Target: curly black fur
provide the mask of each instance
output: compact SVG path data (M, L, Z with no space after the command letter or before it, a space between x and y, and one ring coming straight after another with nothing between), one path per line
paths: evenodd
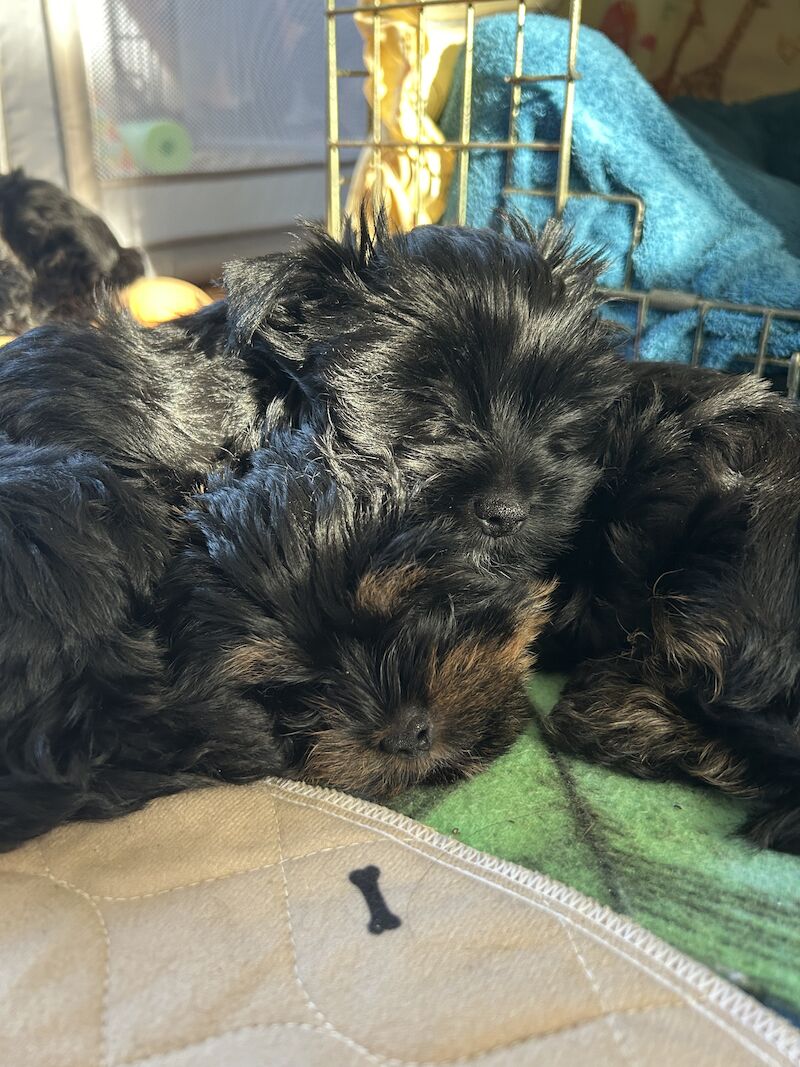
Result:
M151 746L160 740L145 727L154 713L163 722L163 663L152 628L153 593L180 535L180 506L213 467L250 450L270 419L290 419L296 383L279 359L262 350L245 352L229 346L226 306L222 302L176 322L148 331L114 311L103 312L99 326L53 325L33 329L0 350L0 675L5 682L0 692L0 840L14 841L79 813L86 816L119 813L157 793L180 787L179 771L170 786ZM105 786L99 785L106 762L115 767ZM127 752L148 754L136 763Z
M8 347L0 361L0 426L21 450L39 445L62 451L61 462L96 464L104 505L87 496L108 556L121 553L138 575L99 585L96 600L124 604L99 643L88 621L85 660L110 695L132 665L120 652L106 683L106 646L152 625L138 551L163 561L175 534L173 502L222 458L248 451L261 431L306 422L320 447L333 427L335 482L350 463L361 468L381 518L353 506L310 473L307 440L296 459L263 454L212 481L213 491L190 517L194 532L167 583L161 625L169 643L180 701L170 703L162 734L140 731L150 764L118 755L125 742L92 739L87 782L92 799L40 805L40 825L98 806L113 811L146 798L148 791L114 775L151 773L151 794L208 776L246 777L275 768L377 794L409 780L374 750L400 711L436 691L429 666L457 646L460 687L444 686L445 723L455 722L457 700L478 732L430 771L465 766L465 754L503 736L503 718L480 679L509 679L509 723L516 728L520 629L507 601L522 582L559 577L554 618L541 644L547 661L579 669L549 721L549 732L564 745L638 774L687 776L763 802L750 831L760 843L800 852L800 751L797 542L800 501L800 411L756 381L676 368L628 366L616 357L614 330L598 318L595 259L571 252L556 226L537 239L518 224L511 235L430 226L393 238L380 226L337 242L317 232L286 258L230 265L228 303L150 335L114 317L99 330L39 330ZM31 691L1 712L10 723L23 708L21 773L49 782L36 729L43 681L32 671ZM38 609L50 659L64 613L47 618L47 594L13 585L16 611ZM38 567L65 554L70 574L81 574L80 538L67 531L36 557ZM391 470L411 497L394 516L377 490ZM19 743L8 761L11 833L22 802L15 798ZM442 611L409 607L447 599L465 581L470 601ZM355 549L363 540L384 563L377 572L399 570L388 584ZM31 477L11 467L8 511ZM74 751L55 742L53 784ZM66 520L88 490L64 488ZM9 637L4 655L31 660L36 657ZM135 516L120 532L106 517L108 510ZM543 620L540 587L531 594L537 634ZM409 602L400 575L422 573ZM484 623L497 610L502 636ZM477 679L467 704L464 681Z
M57 186L47 181L31 178L19 169L0 176L0 230L4 243L0 248L0 327L2 323L2 308L7 304L16 309L16 331L50 319L85 318L93 311L102 292L124 288L144 273L144 259L138 249L122 247L102 219ZM27 318L21 312L27 303L29 311ZM27 287L24 298L21 287L24 279ZM9 282L12 272L16 281Z
M46 442L93 453L125 471L132 471L170 490L185 488L204 476L219 460L238 456L253 448L265 428L296 421L306 405L291 368L267 351L229 347L226 304L220 301L192 315L150 330L139 326L128 316L110 309L101 312L99 326L60 324L38 327L0 349L0 429L16 440Z
M401 497L390 485L376 486L371 469L369 494L341 468L333 477L308 435L289 434L268 451L255 453L245 473L215 475L187 518L187 540L163 581L160 628L151 614L153 590L170 552L173 521L161 499L92 457L58 448L3 444L0 448L0 535L4 548L0 588L0 669L7 682L0 692L0 843L8 846L71 818L103 818L124 813L158 795L219 780L241 781L271 773L303 776L377 796L431 776L468 773L509 744L520 728L526 700L522 681L531 662L528 648L544 622L550 587L537 582L513 591L487 575L464 573L449 556L445 532L411 527Z
M12 335L23 332L33 324L33 280L32 276L0 235L0 335Z
M115 471L95 457L59 447L12 443L0 438L0 674L0 843L15 843L79 813L90 816L128 809L133 796L146 796L151 778L146 757L128 782L120 775L105 799L97 785L109 757L138 750L144 757L153 740L142 725L161 718L160 655L146 617L153 589L169 554L171 520L168 507L158 495L143 493L137 481Z
M616 358L613 329L599 319L595 258L571 251L555 224L538 239L516 222L510 235L429 226L392 238L379 220L376 233L348 231L342 244L318 232L285 261L279 275L230 270L230 313L243 339L270 342L301 367L312 392L323 397L343 448L378 459L387 450L417 494L420 515L452 517L452 544L464 558L501 576L558 575L559 607L544 648L552 665L583 666L550 720L550 732L565 745L644 775L688 774L774 806L752 826L756 841L800 851L800 758L798 528L800 501L800 412L758 381L678 368L631 366Z
M283 259L280 271L263 271L260 285L254 264L232 264L226 272L231 322L243 343L267 342L300 367L310 393L322 398L342 449L377 458L388 451L415 488L418 510L433 517L446 513L458 517L453 532L461 551L475 562L537 571L547 566L569 542L587 498L602 474L600 455L608 412L617 400L621 370L614 349L616 330L598 318L593 286L600 264L593 257L569 253L565 235L551 225L535 245L524 228L512 240L493 232L428 226L391 238L379 220L377 232L349 232L342 243L313 230L296 253Z
M575 750L646 776L688 775L732 792L766 801L769 807L753 821L749 831L759 844L800 852L800 573L800 410L753 377L729 377L684 367L625 367L628 383L610 418L602 458L605 475L588 502L574 544L556 565L562 585L551 633L542 651L564 667L583 660L583 669L570 684L549 722L552 735Z
M253 453L246 473L216 475L187 518L191 528L187 544L172 565L162 591L162 621L179 702L204 708L199 727L208 744L207 773L237 779L278 771L380 797L418 781L470 773L506 747L519 731L527 702L521 681L531 664L529 646L544 624L551 585L537 581L512 588L492 575L469 569L452 553L449 523L418 527L399 486L370 467L360 469L320 454L320 442L300 433L278 438L272 448Z

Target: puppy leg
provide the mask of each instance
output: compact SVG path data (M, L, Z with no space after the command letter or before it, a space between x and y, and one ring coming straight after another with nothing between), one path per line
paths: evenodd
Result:
M708 708L681 709L686 698L671 699L639 673L640 667L623 660L588 661L569 685L544 725L544 731L559 747L643 778L660 779L680 777L698 781L734 795L764 803L740 831L757 845L800 855L800 745L795 728L779 717L770 718L753 713L743 716L724 707L716 708L716 720L709 719Z
M688 718L672 700L641 677L634 663L613 659L586 662L569 684L544 725L545 734L560 747L601 763L623 769L642 778L663 779L677 776L701 781L728 792L743 796L753 796L757 793L748 782L745 762L733 755L723 743L707 735L698 724Z
M785 606L793 600L791 592L776 589L771 596L757 586L758 597L739 580L742 570L716 576L694 570L668 575L652 601L652 635L641 666L644 678L657 690L676 694L682 705L689 700L693 716L705 734L718 740L744 769L752 795L778 806L753 825L751 837L778 847L798 847L800 820L800 715L797 710L800 675L793 608L787 617ZM789 586L794 567L786 565L779 581Z

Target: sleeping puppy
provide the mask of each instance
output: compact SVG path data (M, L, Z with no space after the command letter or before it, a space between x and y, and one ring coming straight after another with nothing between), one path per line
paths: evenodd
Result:
M279 772L375 798L388 796L414 784L472 774L507 747L519 733L528 705L523 682L533 663L531 646L546 621L552 583L530 580L512 588L490 574L470 568L453 552L448 521L418 525L388 460L383 472L340 462L311 434L277 435L272 447L253 453L246 473L216 475L188 515L188 542L172 564L162 590L161 628L168 645L174 688L182 704L200 709L194 720L209 749L202 762L207 774L235 780Z
M307 402L293 370L263 345L258 350L230 345L226 304L219 302L181 319L149 329L137 325L128 315L108 307L100 313L97 325L58 324L38 327L0 349L0 429L13 440L56 445L87 452L173 497L202 479L216 463L246 453L258 442L260 432L299 420Z
M646 776L684 775L765 802L750 831L759 843L800 851L797 617L800 605L796 571L800 458L797 410L754 380L632 368L616 358L613 328L599 320L595 259L571 252L556 227L539 238L517 225L511 235L427 226L399 237L350 233L342 243L313 232L296 252L276 263L236 263L228 270L229 296L225 313L235 367L213 354L207 361L169 354L166 374L139 348L145 402L125 400L118 415L125 430L122 449L103 437L108 424L85 417L77 378L39 407L35 374L26 384L24 360L16 361L23 391L7 402L0 379L0 425L22 442L43 429L64 395L70 418L56 418L56 443L78 448L85 430L69 430L75 415L90 427L91 449L121 476L173 487L229 450L246 450L253 434L240 426L309 420L321 436L331 420L338 451L362 457L378 477L390 461L414 496L410 508L417 525L446 522L448 551L461 567L489 576L497 586L557 575L562 582L543 647L582 667L550 720L550 733L564 745ZM284 384L256 394L262 364ZM98 394L114 413L115 394L107 382ZM52 334L36 332L46 357Z
M552 226L535 245L527 234L511 240L488 230L427 226L391 237L380 221L376 233L348 231L342 243L312 229L296 252L275 264L256 261L229 264L225 274L231 327L243 345L269 344L298 369L310 394L321 398L341 449L380 461L387 452L415 491L415 507L432 519L447 513L453 520L453 537L461 553L475 564L516 569L519 574L547 570L572 537L587 499L602 475L600 452L608 416L628 378L614 351L618 333L598 317L594 283L598 267L593 259L569 254L565 236Z
M101 218L51 182L28 177L20 168L6 175L0 175L0 234L15 257L32 279L29 299L32 304L31 322L40 323L50 319L90 318L101 292L124 288L144 273L144 259L138 249L121 247L109 228ZM4 291L0 275L0 295Z
M145 725L153 713L163 721L163 665L152 626L153 594L179 536L181 504L212 467L251 449L263 424L290 411L295 385L268 352L249 353L228 349L226 309L219 303L178 322L147 331L122 315L107 311L97 327L70 325L38 327L0 350L0 670L0 840L13 841L35 834L80 812L89 817L118 813L176 785L162 774Z
M258 262L231 265L227 273L230 318L241 342L271 344L298 367L310 392L323 397L341 449L380 461L388 452L414 494L414 510L425 520L446 516L451 524L450 546L464 562L512 582L538 575L559 578L556 611L543 645L551 662L581 667L549 721L550 734L567 747L644 776L686 776L765 803L750 832L758 843L800 852L800 575L797 568L800 509L800 412L755 379L723 377L710 372L638 370L617 358L615 330L598 316L597 259L571 250L555 224L538 237L518 222L509 234L430 226L392 237L380 221L375 232L349 230L341 243L316 232L274 273Z
M564 587L545 652L561 652L561 664L581 663L548 723L553 737L576 752L646 777L684 776L761 802L748 828L752 839L763 845L800 853L800 654L797 637L800 620L800 408L771 392L766 381L680 367L630 367L631 383L610 417L603 455L604 478L591 497L572 547L556 565Z
M308 434L288 434L253 456L246 473L215 475L186 518L186 540L163 582L158 626L150 609L153 588L168 553L169 516L97 460L58 449L12 446L0 451L0 531L5 549L0 564L0 668L7 682L0 690L0 841L7 847L69 819L113 817L160 795L221 780L238 782L275 773L346 788L371 797L384 796L414 783L473 773L515 739L526 711L525 676L532 664L530 647L546 619L550 584L532 581L512 589L487 574L466 570L450 554L446 529L416 527L409 519L402 493L368 469L369 490L340 466L334 473Z

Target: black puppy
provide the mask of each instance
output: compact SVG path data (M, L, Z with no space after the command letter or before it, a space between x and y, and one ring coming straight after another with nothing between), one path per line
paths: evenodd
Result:
M116 468L141 477L173 494L202 479L216 462L251 450L263 429L293 421L304 410L305 400L293 370L262 347L258 350L228 345L229 329L225 302L219 302L184 318L149 330L137 325L126 315L107 308L96 326L61 324L38 327L0 349L0 428L14 440L54 444L94 454Z
M0 335L11 335L23 332L32 325L33 281L32 276L0 235Z
M171 515L161 495L143 493L136 479L115 471L95 457L62 447L14 443L0 436L0 845L14 844L81 812L88 816L124 810L133 800L165 791L149 768L147 722L162 717L161 659L147 616L154 586L169 556ZM115 773L106 796L99 784L109 760L123 761L132 774Z
M272 448L254 452L246 473L216 475L189 515L189 542L171 566L162 594L162 630L167 636L177 701L203 710L194 721L207 745L206 772L234 780L279 772L379 798L417 782L473 773L516 737L528 706L522 681L532 665L531 644L545 623L552 584L534 580L512 587L489 574L466 567L452 552L448 523L417 526L387 461L382 474L321 456L319 440L307 434L279 436Z
M437 530L410 527L401 495L369 469L370 492L340 468L334 478L309 435L290 434L254 456L245 474L215 476L188 517L188 539L165 580L159 642L149 614L147 576L159 571L164 541L147 542L159 516L142 513L139 494L129 498L125 482L95 460L50 450L16 448L0 458L0 515L4 545L0 608L8 624L0 641L3 675L12 681L0 693L3 734L0 755L0 841L10 845L70 818L102 818L128 811L156 795L219 780L241 781L269 774L289 774L378 796L426 779L474 772L518 734L527 705L523 682L531 663L530 646L544 623L550 586L535 581L512 590L489 575L465 571L448 555L448 538Z
M376 233L348 231L342 244L318 232L274 274L235 264L228 272L230 312L243 338L272 344L301 368L311 392L324 396L342 447L377 459L387 450L415 491L420 515L452 517L454 546L464 558L507 578L556 574L562 584L546 650L560 650L560 665L585 663L550 720L551 734L572 748L648 777L680 774L766 801L769 809L751 828L757 842L800 851L800 748L798 528L800 501L800 413L753 379L726 378L707 372L636 369L616 358L614 331L598 317L597 260L568 251L568 242L554 225L538 239L519 223L509 235L429 226L391 238L379 221Z
M142 254L136 248L123 248L102 219L53 183L29 177L18 168L7 175L0 175L0 233L7 249L0 248L3 267L0 271L0 309L12 299L6 276L13 270L17 289L26 275L28 283L27 302L30 309L29 321L20 314L25 302L19 299L15 330L49 319L84 318L92 313L102 292L125 287L145 272Z
M453 535L463 555L493 567L514 564L526 573L544 570L569 542L588 496L603 473L600 454L607 418L627 377L614 351L617 332L598 317L594 292L597 264L591 257L569 254L567 238L553 226L537 241L526 232L511 240L491 231L427 226L391 238L380 219L376 233L348 231L342 243L313 230L294 255L282 258L279 269L252 261L227 267L229 318L242 344L269 344L299 368L309 393L322 399L342 449L377 458L388 452L414 488L417 508L434 518L445 513L456 518Z
M549 642L588 665L554 713L550 730L564 742L648 776L681 773L770 802L771 810L752 830L759 841L798 850L798 722L794 634L799 601L793 567L797 551L797 412L753 382L658 372L637 371L615 358L612 328L598 320L594 260L570 254L560 233L551 227L538 242L519 226L512 237L427 226L404 237L349 235L342 245L319 234L277 265L236 264L228 272L230 295L224 317L233 331L237 368L256 419L312 418L321 430L328 415L336 428L339 449L364 455L380 471L388 453L415 494L413 507L418 519L449 518L448 549L465 565L486 571L498 582L557 573L564 582ZM217 451L176 448L177 463L169 458L171 424L195 426L200 390L160 382L153 367L146 383L170 401L153 409L160 430L156 477L184 475ZM19 440L45 425L59 392L38 409L33 378L21 421L17 399L5 411ZM223 446L219 428L227 410L222 387L200 427L217 450ZM125 402L121 424L151 433L143 407ZM276 399L273 385L253 397L262 363L283 382ZM137 442L134 456L152 479L152 447ZM57 440L80 446L63 419ZM169 365L194 378L188 360L176 356ZM113 472L128 477L132 468L112 457ZM211 343L210 377L221 368Z
M800 573L800 409L751 376L733 377L682 367L628 367L630 383L610 414L602 458L604 476L589 501L572 548L556 565L565 587L554 618L551 652L560 649L565 663L584 661L548 722L553 737L574 750L648 778L678 774L769 803L748 828L757 843L800 853Z
M140 725L162 701L162 683L151 624L154 590L178 537L181 503L213 466L251 449L265 421L283 416L292 405L293 381L267 353L229 349L226 307L219 303L176 323L145 331L123 315L107 312L97 327L61 325L36 328L0 350L0 674L4 681L0 697L0 839L34 833L77 812L115 812L167 788L155 758L152 780L144 758L127 786L116 772L107 798L98 785L94 801L87 797L89 748L102 760L119 745L136 750L135 729L114 741L130 714ZM141 745L150 743L143 727Z

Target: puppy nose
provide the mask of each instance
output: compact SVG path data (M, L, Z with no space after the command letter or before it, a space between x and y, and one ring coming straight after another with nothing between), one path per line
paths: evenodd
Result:
M380 748L389 754L407 757L416 757L430 750L432 739L432 725L429 717L421 708L413 707L400 712L380 743Z
M477 498L474 503L474 509L480 525L485 532L492 536L498 537L510 534L527 518L528 511L515 496L507 495L494 495L486 497Z

